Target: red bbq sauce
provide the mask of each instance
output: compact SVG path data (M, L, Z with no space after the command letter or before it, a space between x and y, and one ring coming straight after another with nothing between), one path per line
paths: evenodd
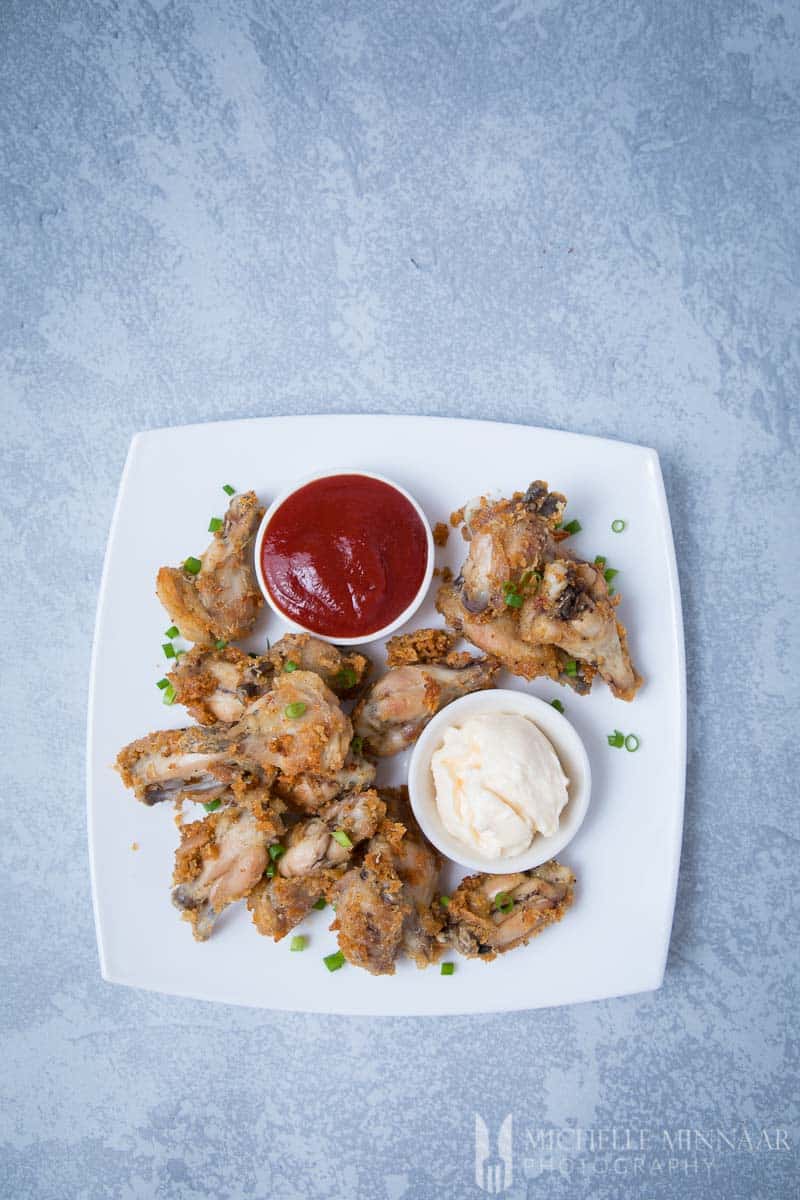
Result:
M412 504L395 488L379 480L358 474L343 474L312 481L291 494L276 511L267 525L259 551L264 580L277 607L290 619L312 632L334 639L367 637L395 621L415 599L426 572L428 550L426 528Z

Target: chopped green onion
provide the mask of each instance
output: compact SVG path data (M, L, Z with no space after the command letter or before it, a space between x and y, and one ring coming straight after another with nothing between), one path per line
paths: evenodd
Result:
M564 673L572 677L577 676L578 670L578 666L576 660L572 659L568 659L564 665Z
M268 851L273 862L280 858L286 851L284 846L278 843L270 846Z
M605 556L597 555L594 560L594 565L605 568L607 560Z
M514 898L507 893L501 891L496 894L494 898L494 903L495 909L506 914L510 913L514 907Z
M170 682L167 678L163 678L156 682L156 686L160 689L163 690L171 686Z
M515 591L515 586L512 580L506 580L503 584L502 589L504 594L508 594Z
M341 968L345 962L345 955L340 951L326 956L323 960L326 967L331 973Z
M583 529L578 519L574 519L562 526L564 531L571 535L579 532Z
M609 598L613 597L616 593L616 589L612 587L610 587L607 594Z
M362 753L363 747L363 738L357 734L351 741L351 749L354 754L359 755Z
M626 736L624 744L627 751L632 752L636 752L640 746L640 739L634 734L630 734Z
M623 733L616 729L613 734L607 736L608 745L616 748L620 748L624 745L625 739Z
M524 588L528 583L532 577L534 573L532 570L526 570L523 574L519 582L519 587Z
M215 642L215 648L218 650L224 650L227 646L227 641L223 640L224 639L220 639Z
M550 703L557 711L563 714L565 711L564 706L559 699L553 699Z
M274 864L270 864L267 868L265 873L268 878L272 879L275 874L275 868Z
M618 569L609 568L604 571L604 578L607 583L610 583L619 573Z
M284 711L287 718L294 719L302 717L306 711L307 705L303 702L295 702L286 706Z
M611 525L611 530L616 533L621 533L626 527L626 522L621 519L615 519Z
M200 572L202 565L201 561L195 557L189 555L183 564L183 568L188 574L195 575Z
M446 976L450 976L454 974L455 966L453 962L442 962L440 970L441 975Z
M173 659L177 657L175 649L171 642L162 644L162 649L166 658Z
M516 592L510 592L505 595L505 604L510 607L517 609L522 607L523 603L523 599L522 595Z
M348 689L353 687L357 681L357 676L355 671L349 667L343 667L338 673L336 677L336 684L342 688Z
M306 948L308 941L307 937L300 935L292 937L290 945L290 951L295 952L302 951Z
M215 811L220 808L222 802L220 798L216 798L212 800L203 804L204 809L208 813Z
M324 897L320 897L313 905L312 907L317 910L321 911L326 907L327 903Z
M175 702L176 696L176 690L170 682L167 687L163 690L162 703L166 705L171 705Z
M226 494L230 496L234 495L236 490L233 486L229 484L224 484L222 489Z
M336 829L332 834L333 839L341 846L346 849L351 849L353 845L351 840L345 831L341 829Z
M440 895L439 902L441 907L445 908L449 907L450 901L450 897L446 895Z
M172 625L165 632L165 637L172 639L176 637L180 636L180 632L176 625Z
M298 664L292 660L287 660L283 668L284 672L291 673L298 669Z
M212 517L209 522L208 531L214 533L222 529L224 523L222 519L218 517Z

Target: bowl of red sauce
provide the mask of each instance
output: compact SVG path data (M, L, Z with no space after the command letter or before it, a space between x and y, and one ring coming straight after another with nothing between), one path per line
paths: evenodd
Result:
M301 630L341 645L369 642L387 635L409 620L428 592L434 567L434 545L429 523L418 503L403 487L379 475L355 469L318 474L282 492L265 512L255 543L256 577L268 603L279 617Z

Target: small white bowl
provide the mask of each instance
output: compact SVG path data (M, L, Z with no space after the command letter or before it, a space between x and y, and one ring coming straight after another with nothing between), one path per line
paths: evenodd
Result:
M425 599L432 580L434 565L434 546L432 532L426 516L419 504L409 492L397 483L379 474L355 468L339 468L335 470L320 472L302 479L280 493L267 509L259 527L255 541L254 564L257 581L266 601L278 617L295 631L309 633L318 638L340 645L364 645L388 636L409 620ZM401 614L388 625L367 635L351 637L330 636L307 627L289 617L273 599L263 575L261 559L261 546L265 532L273 516L290 496L311 482L342 475L357 475L382 482L396 491L410 503L422 522L426 539L426 566L421 585L413 600Z
M491 874L505 874L529 869L552 859L572 840L583 822L590 799L591 775L588 757L582 741L571 724L548 703L532 695L514 690L497 689L473 693L460 698L444 708L432 719L417 741L410 760L408 781L410 802L417 820L426 837L448 858L470 869ZM537 833L527 851L517 855L487 858L474 851L452 836L443 825L435 804L435 789L431 766L432 756L441 745L447 728L457 726L467 718L485 713L505 713L522 715L531 720L551 742L569 782L567 803L561 813L557 832L548 838Z

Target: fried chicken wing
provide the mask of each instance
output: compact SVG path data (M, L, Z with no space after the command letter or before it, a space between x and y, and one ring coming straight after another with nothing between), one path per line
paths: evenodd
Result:
M195 940L207 940L219 914L230 904L247 896L263 875L269 860L269 845L277 839L283 827L279 817L261 811L254 805L243 808L232 804L206 816L203 820L181 826L181 843L176 853L172 899L186 921L190 921Z
M284 634L269 652L268 657L277 673L298 668L315 673L320 676L329 688L340 698L347 699L355 694L369 671L371 663L365 655L355 652L347 653L328 643L307 633Z
M277 871L273 878L263 878L252 891L248 903L257 931L278 941L307 916L317 901L330 893L335 882L342 876L356 846L374 834L385 814L385 805L375 791L369 790L350 795L324 809L320 815L295 825L286 839L287 850L277 861ZM335 838L335 833L345 834L350 846Z
M326 870L307 875L285 878L276 874L272 879L264 878L257 883L247 899L247 908L251 912L254 925L260 934L279 941L301 922L321 899L326 898L341 875L341 870Z
M119 751L115 765L125 786L133 789L138 799L149 805L168 799L195 799L209 801L222 793L238 771L235 763L231 762L227 734L219 731L193 727L186 729L156 732L134 741Z
M443 910L439 904L433 905L443 858L424 837L413 815L408 798L407 788L380 788L379 795L386 804L388 816L405 827L405 835L391 845L391 853L395 870L403 885L403 898L407 905L402 931L402 942L404 950L420 969L438 960L444 948L437 938L444 924Z
M320 808L345 792L363 790L369 787L375 779L376 767L370 760L349 752L341 769L327 774L304 773L293 776L279 776L275 783L275 790L295 807L307 813L317 812Z
M468 957L480 957L488 962L498 955L526 943L548 925L560 920L573 902L575 878L570 869L553 860L528 871L506 875L473 875L465 878L450 898L447 913L446 939L461 953Z
M157 575L156 592L172 621L177 624L183 637L198 644L212 644L220 640L229 641L243 637L252 627L264 601L255 578L252 562L254 538L264 511L253 491L234 496L220 528L214 535L213 540L200 559L201 567L195 575L184 568L161 567Z
M470 539L468 555L462 569L462 601L468 612L488 617L505 611L505 585L528 570L534 570L556 553L557 544L553 536L567 500L559 494L548 492L546 483L535 481L524 495L520 493L511 498L490 502L483 498L465 507L465 519Z
M500 665L493 658L471 659L469 666L453 667L430 663L415 664L392 668L374 684L356 706L352 718L356 734L362 738L364 748L368 753L381 757L395 754L411 745L436 713L457 697L493 686Z
M288 835L286 852L278 861L278 873L284 877L306 875L316 871L341 866L349 860L353 847L373 836L386 813L386 805L375 790L371 789L350 794L326 806L315 816L294 826Z
M541 584L536 593L525 600L519 615L519 633L523 640L537 645L547 643L557 646L576 660L595 666L616 697L631 701L642 681L633 667L627 649L626 632L616 618L614 605L610 602L603 571L588 563L559 558L545 565Z
M410 912L410 906L404 895L404 886L395 866L394 852L406 833L402 824L386 820L370 842L362 864L352 867L332 887L330 897L336 908L336 918L331 927L337 934L339 946L347 961L375 975L391 975L395 973L395 962L402 944L404 924Z
M167 677L175 689L176 699L201 725L211 725L218 722L232 724L241 719L248 705L271 689L274 676L274 667L269 657L248 655L232 646L217 649L197 645L179 658L177 666Z
M549 491L546 482L534 481L525 494L517 493L510 500L488 501L484 497L464 510L470 547L459 577L440 586L436 604L449 626L482 649L496 656L505 668L529 680L542 675L571 686L580 693L589 692L594 675L599 672L619 699L631 700L642 682L628 655L626 634L609 601L603 571L572 554L562 545L566 532L558 528L566 501L561 494Z
M271 780L277 769L290 776L306 772L333 773L343 766L352 736L352 727L337 700L317 675L299 670L280 677L274 688L247 708L242 719L233 726L177 730L151 734L130 744L119 753L116 766L126 786L133 788L137 797L149 805L168 798L210 798L209 794L246 772Z

